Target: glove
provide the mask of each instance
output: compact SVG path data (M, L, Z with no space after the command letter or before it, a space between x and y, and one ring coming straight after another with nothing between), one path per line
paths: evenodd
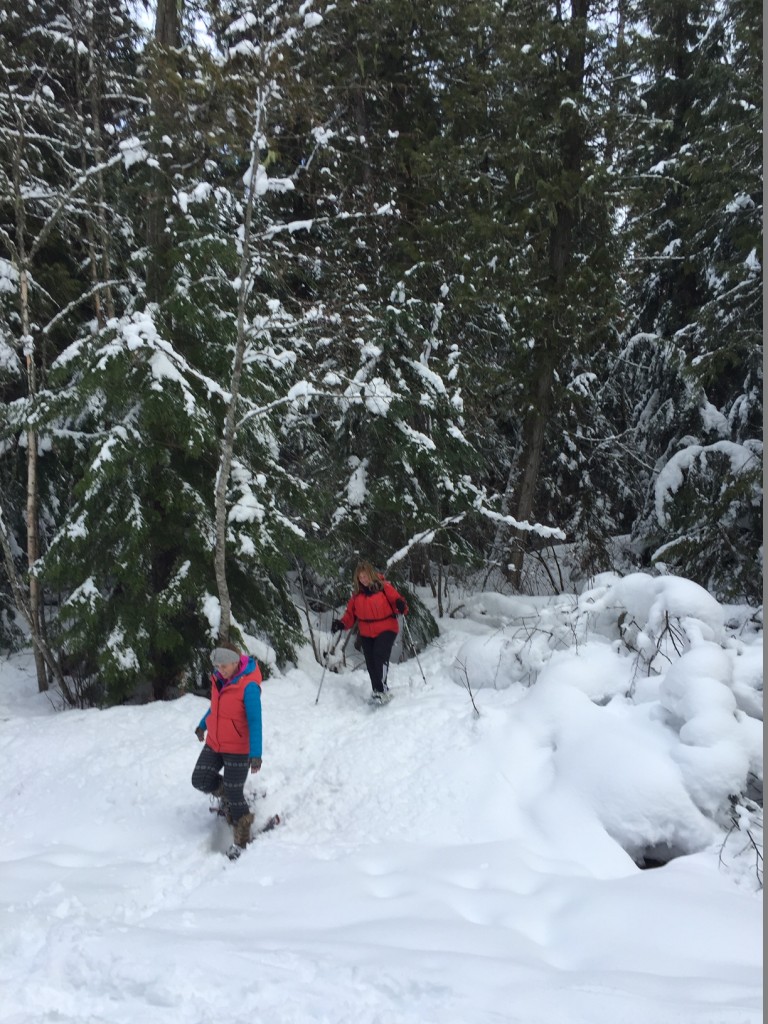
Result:
M398 598L395 602L395 607L398 613L404 614L406 610L406 602L402 598Z
M344 624L338 619L334 619L331 624L331 632L334 633L344 630Z
M199 725L195 730L195 734L200 742L204 742L205 738L205 729Z
M250 758L250 769L251 773L255 773L259 771L262 765L262 760L259 756L258 758Z

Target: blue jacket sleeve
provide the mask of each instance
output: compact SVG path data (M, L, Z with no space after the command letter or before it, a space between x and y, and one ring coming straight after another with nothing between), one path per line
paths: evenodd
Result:
M206 725L207 719L210 714L211 709L209 708L201 720L199 724L198 728L206 729Z
M262 754L262 724L261 701L261 690L259 685L255 683L249 683L244 690L243 698L249 729L250 747L249 758L260 758Z

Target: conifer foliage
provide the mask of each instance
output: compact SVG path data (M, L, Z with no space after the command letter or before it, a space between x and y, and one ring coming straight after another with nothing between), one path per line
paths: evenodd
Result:
M617 385L634 398L634 407L620 425L629 428L648 471L639 474L635 506L642 504L632 530L636 545L647 557L712 588L722 598L759 594L761 587L761 451L762 313L761 286L762 176L757 144L761 70L756 35L757 11L748 4L716 4L702 0L670 5L648 0L638 5L630 67L640 92L627 98L627 116L635 142L624 154L630 202L626 227L632 262L629 277L635 299L628 343L615 366Z
M501 570L513 588L529 586L524 566L552 539L566 538L577 575L608 568L612 538L629 532L640 564L687 574L724 598L759 597L761 490L761 58L757 1L592 0L415 4L397 0L157 2L149 28L125 0L0 5L0 543L6 580L0 588L0 629L6 640L32 639L41 689L54 677L88 703L166 696L199 682L211 642L243 641L267 664L291 659L302 632L290 581L297 565L334 604L359 556L393 570L401 586L433 584L459 562Z

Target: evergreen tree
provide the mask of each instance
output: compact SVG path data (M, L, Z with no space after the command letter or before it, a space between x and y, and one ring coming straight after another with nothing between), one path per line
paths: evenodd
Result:
M604 80L607 43L603 9L597 4L575 3L567 8L543 2L523 5L473 4L452 7L454 31L445 40L439 71L444 122L440 167L441 200L435 204L441 230L433 231L435 243L452 254L452 303L446 306L445 329L458 341L467 378L465 397L471 437L486 454L488 490L502 495L499 509L505 521L539 519L556 527L572 516L574 500L554 487L561 437L578 429L572 384L589 371L593 354L606 344L616 309L611 221L614 202L605 166L600 125L608 98ZM498 525L488 554L520 583L521 556L534 534L511 531Z
M289 78L290 36L265 12L218 6L214 27L222 42L221 54L188 46L175 57L178 117L158 128L153 104L149 104L146 156L158 145L166 155L165 163L151 157L136 169L137 177L157 186L156 165L164 167L171 194L151 193L165 223L162 241L147 264L156 301L77 341L56 364L66 381L61 390L78 403L92 441L65 521L45 562L49 578L69 595L60 621L62 643L82 658L88 652L112 699L121 698L146 679L157 698L202 670L202 650L219 635L255 636L267 642L281 661L291 655L299 624L288 594L285 571L302 536L289 511L300 487L280 463L280 409L297 379L303 342L298 313L289 311L291 271L281 237L293 181L274 172L272 133L279 136L282 118L280 77ZM296 29L294 5L284 6L289 28Z
M337 197L331 199L318 237L331 258L319 261L315 286L333 296L337 317L331 336L318 339L319 374L341 388L344 401L317 426L316 458L326 471L318 482L318 514L332 546L332 561L342 565L343 587L352 561L363 554L382 565L422 533L456 552L455 534L444 528L466 514L478 493L465 479L478 458L464 431L459 352L443 330L442 316L451 288L433 241L429 242L436 181L434 147L441 131L440 109L432 76L435 41L447 32L433 8L397 2L376 7L358 3L337 4L328 14L319 47L306 55L306 74L328 100L323 146L310 169L319 190L323 177L337 185ZM428 576L424 544L413 544L405 560L423 583Z
M16 357L3 361L6 380L3 432L7 442L5 452L13 484L4 491L14 501L21 493L19 468L12 463L23 452L25 461L24 506L6 507L5 529L16 532L24 520L24 565L11 564L6 554L8 574L23 573L26 583L15 591L35 648L39 687L46 688L48 673L59 673L46 639L39 560L57 517L63 489L67 486L67 466L55 447L55 436L39 407L50 364L85 309L94 309L102 319L113 308L106 180L111 169L123 160L116 138L109 146L103 136L108 117L121 127L128 122L132 90L123 88L131 55L125 25L115 4L95 1L87 4L39 4L34 9L6 8L3 13L2 65L4 81L0 101L0 242L3 247L7 337Z
M755 509L761 429L761 300L758 279L762 209L761 170L755 142L758 132L760 46L750 6L690 1L672 7L649 0L637 6L638 24L632 46L633 75L643 83L637 102L629 102L637 142L625 155L634 187L627 229L632 247L636 316L631 350L645 349L644 365L655 368L628 420L618 421L633 430L650 470L637 477L633 541L646 557L663 561L723 595L754 594L759 588L761 531ZM620 389L637 383L638 364L623 358L617 365ZM668 490L664 480L682 459L689 484ZM741 453L733 457L717 448L720 441L739 444ZM740 534L736 551L718 538Z

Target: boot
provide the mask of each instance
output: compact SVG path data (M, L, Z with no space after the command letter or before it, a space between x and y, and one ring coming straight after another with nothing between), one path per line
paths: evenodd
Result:
M249 812L241 816L234 825L233 832L234 844L240 847L245 847L251 840L251 827L254 820L254 814Z
M223 778L219 776L218 781L214 790L212 790L210 795L215 798L222 798L224 794L224 783Z

